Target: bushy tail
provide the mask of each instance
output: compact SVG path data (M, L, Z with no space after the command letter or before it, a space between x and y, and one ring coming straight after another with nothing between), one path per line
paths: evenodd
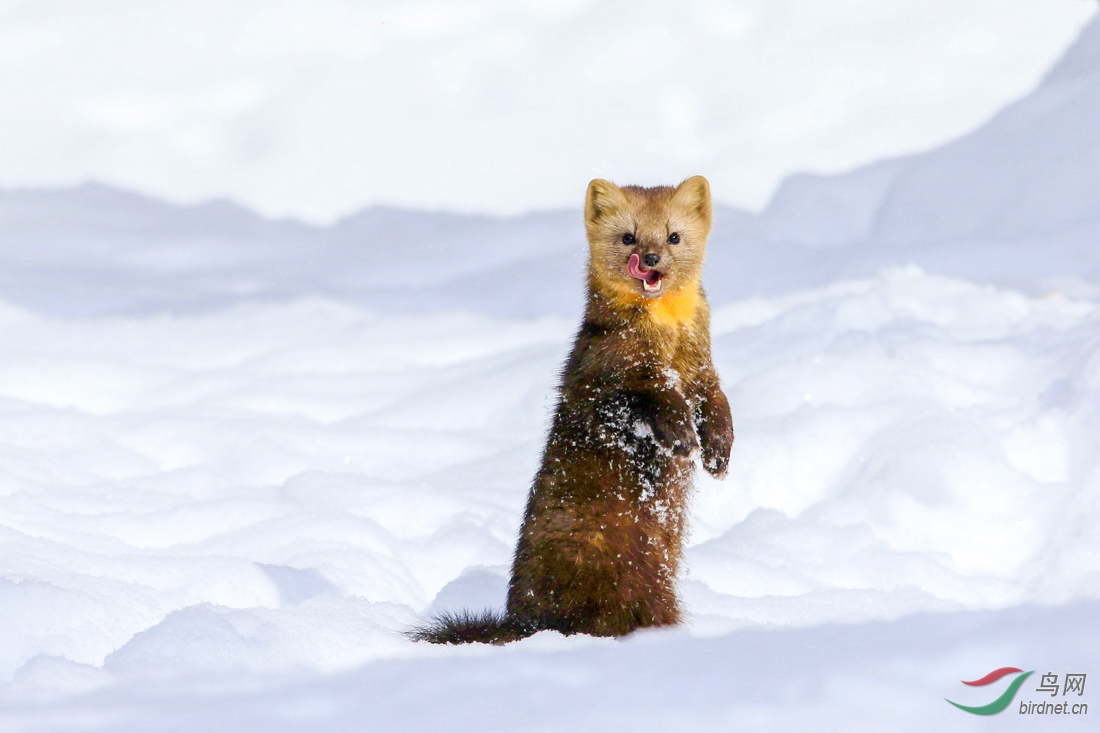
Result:
M477 614L466 611L457 613L445 612L438 615L427 624L410 630L406 634L412 641L424 641L440 644L459 644L475 642L499 645L531 636L535 631L511 617L491 611L485 611Z

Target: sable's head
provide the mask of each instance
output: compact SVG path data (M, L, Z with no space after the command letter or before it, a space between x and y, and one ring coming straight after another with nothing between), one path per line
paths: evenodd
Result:
M633 303L653 302L696 287L700 280L707 239L711 230L712 210L709 184L703 176L693 176L674 188L669 186L646 188L633 186L619 187L603 179L592 180L588 188L585 209L585 225L590 248L590 275L596 286L617 300Z

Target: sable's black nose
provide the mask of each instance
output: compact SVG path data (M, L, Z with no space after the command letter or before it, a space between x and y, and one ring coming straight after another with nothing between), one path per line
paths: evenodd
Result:
M646 266L651 268L656 266L660 260L660 255L653 253L649 253L651 254L647 254L643 257L643 261Z

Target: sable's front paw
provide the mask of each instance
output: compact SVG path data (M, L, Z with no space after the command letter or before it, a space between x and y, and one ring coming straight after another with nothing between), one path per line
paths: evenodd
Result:
M679 415L676 410L665 408L656 403L650 403L642 413L642 419L651 432L653 438L659 446L669 451L674 455L685 456L690 455L699 448L699 440L691 420L685 415Z
M716 382L706 394L706 399L697 405L696 419L699 437L702 445L702 462L705 469L713 476L720 479L725 477L729 463L731 450L734 439L734 430L728 400Z
M705 470L717 479L724 479L728 470L729 458L729 452L724 455L717 453L711 453L704 450L702 461Z
M702 463L705 469L714 477L720 479L724 478L727 472L734 436L732 426L728 426L721 430L713 432L707 430L705 425L700 427L702 442Z
M664 426L654 425L654 437L660 446L671 451L674 455L685 456L690 455L699 448L699 442L694 429L687 420L673 422Z

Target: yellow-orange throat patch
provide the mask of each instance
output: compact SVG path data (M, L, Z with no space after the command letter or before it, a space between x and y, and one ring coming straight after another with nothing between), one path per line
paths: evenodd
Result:
M633 289L629 289L618 283L614 283L604 291L623 307L641 307L647 314L651 322L662 327L673 328L692 323L702 302L702 292L697 283L692 283L674 292L667 292L654 299L647 298Z
M694 319L702 298L701 292L697 285L692 284L675 292L665 293L661 297L651 300L647 300L645 304L653 321L661 325L671 327L690 324Z
M703 301L703 294L698 279L673 292L667 292L654 299L646 297L636 289L607 277L590 265L590 286L595 288L621 308L640 308L644 310L653 324L667 328L672 328L692 324Z

